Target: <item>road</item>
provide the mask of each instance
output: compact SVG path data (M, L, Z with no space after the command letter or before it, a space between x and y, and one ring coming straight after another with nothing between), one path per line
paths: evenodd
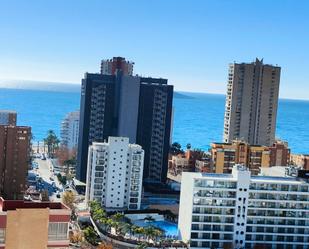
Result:
M42 184L38 184L40 189L43 189L48 190L49 197L50 201L54 202L58 202L62 200L62 196L64 192L63 186L61 185L57 177L53 172L51 160L50 162L49 159L43 160L36 158L34 161L38 163L38 169L32 170L31 171L39 175L42 179ZM78 195L78 194L75 190L71 189L76 195L76 197L78 201L76 205L77 210L81 210L82 211L87 209L87 207L85 199L83 195ZM55 186L58 190L60 194L60 198L57 198L56 193ZM54 182L54 188L53 185L53 181Z
M61 198L58 198L56 197L56 191L55 191L55 187L59 190L60 194L62 194L63 188L62 185L59 182L57 178L57 176L54 175L54 173L52 172L51 163L48 159L47 160L35 159L35 162L37 162L38 163L38 169L36 170L36 173L38 173L42 179L43 181L42 181L43 185L42 185L42 188L48 190L50 201L60 201L61 200ZM55 184L55 187L54 188L52 184L54 183Z

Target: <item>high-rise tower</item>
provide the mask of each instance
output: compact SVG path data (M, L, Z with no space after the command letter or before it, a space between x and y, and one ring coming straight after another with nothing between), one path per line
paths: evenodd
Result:
M91 74L87 73L82 81L80 116L80 124L79 141L77 161L77 178L82 181L86 180L88 148L93 142L103 142L110 136L120 136L129 138L129 142L141 145L145 152L144 169L144 182L158 183L165 182L167 173L168 159L168 154L170 142L171 121L172 109L173 86L167 84L167 80L159 78L147 78L136 76L131 76L123 73L121 67L112 74Z
M263 60L256 59L256 61L250 64L244 63L239 64L237 63L230 64L229 69L225 110L224 129L224 142L231 142L235 139L241 139L251 144L271 146L275 140L275 136L277 109L281 67L263 64Z

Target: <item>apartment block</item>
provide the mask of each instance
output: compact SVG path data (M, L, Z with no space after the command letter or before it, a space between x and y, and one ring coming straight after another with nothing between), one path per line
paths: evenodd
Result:
M144 152L141 146L134 144L129 144L129 139L124 137L109 137L108 142L100 143L95 142L89 147L87 179L86 194L86 200L88 201L97 200L104 207L110 210L125 210L123 209L135 210L140 209L142 188L144 155Z
M16 111L4 110L0 110L0 125L11 125L16 126L17 120L17 115Z
M304 169L305 170L309 170L309 155L307 154L291 154L290 159L291 157L291 164L298 166Z
M61 144L71 150L76 148L76 150L78 145L79 129L79 111L74 111L76 112L72 112L68 113L64 119L61 124L61 129L60 133L61 139Z
M189 149L183 154L173 155L169 161L169 173L174 175L178 175L182 173L183 172L193 172L197 170L202 170L200 171L206 170L206 166L210 170L210 160L209 155L199 150L193 150Z
M277 140L273 145L269 147L270 151L270 166L288 166L290 163L290 150L288 146L288 143L283 141Z
M249 170L241 165L235 165L232 170L232 174L183 173L182 177L179 218L178 226L180 239L190 243L190 248L236 248L305 249L309 248L309 183L305 179L289 177L252 176Z
M30 151L31 129L30 127L18 126L6 126L0 125L0 192L2 197L13 200L18 199L23 199L23 194L26 189L28 168L30 163Z
M165 182L167 173L168 163L168 155L170 143L171 131L172 102L173 98L173 86L167 84L167 80L159 78L147 78L143 77L126 75L120 66L118 67L114 74L92 74L86 73L85 77L82 81L79 135L79 141L77 159L77 170L76 174L78 180L85 182L87 169L88 147L94 142L102 142L110 136L119 136L128 137L131 143L135 143L141 145L145 152L144 169L144 183L148 182L151 184Z
M122 71L124 75L128 75L132 76L133 74L133 72L134 62L128 61L124 59L126 58L120 57L114 57L111 59L106 59L101 61L101 74L108 75L115 75L117 72L117 70L121 70Z
M15 249L19 248L26 249L46 249L69 249L69 225L71 213L71 210L61 203L51 202L31 202L21 201L5 200L0 196L0 249Z
M235 140L231 143L215 143L211 144L211 154L213 166L213 173L231 173L234 165L239 164L243 164L248 166L253 175L257 175L260 171L260 167L270 167L270 151L268 147L264 146L260 146L254 145L251 146L247 143L239 140Z
M228 83L227 88L225 111L223 140L227 143L231 142L235 139L241 139L251 144L271 146L275 140L276 121L280 78L281 67L263 64L263 60L257 60L252 63L233 63L229 65Z

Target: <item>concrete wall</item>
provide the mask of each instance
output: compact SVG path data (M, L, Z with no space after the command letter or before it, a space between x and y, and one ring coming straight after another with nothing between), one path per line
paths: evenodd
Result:
M47 247L48 237L48 229L49 213L49 209L18 209L13 211L8 211L7 216L6 239L6 244L5 249L42 249Z
M120 87L119 112L118 132L118 136L123 136L129 138L130 143L136 143L136 137L138 117L139 102L140 86L140 78L138 77L126 76L122 76L122 79Z
M193 196L194 178L192 177L199 175L198 173L194 173L184 172L182 175L181 193L180 197L179 212L179 221L178 225L179 233L179 239L180 239L185 242L190 240L191 236L192 213L193 205Z

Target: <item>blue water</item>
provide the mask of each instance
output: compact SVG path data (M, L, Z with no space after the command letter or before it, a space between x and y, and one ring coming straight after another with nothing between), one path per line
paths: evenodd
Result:
M60 125L62 120L68 112L74 111L79 109L80 101L80 93L60 92L41 91L6 89L0 89L0 109L8 109L17 111L17 121L18 125L22 125L31 126L35 140L41 140L45 137L48 130L51 129L55 131L59 136L60 130Z
M178 228L177 224L166 221L160 221L146 222L143 220L137 220L132 222L138 226L144 227L151 226L157 227L163 229L165 233L165 236L177 236L178 234Z
M12 109L18 111L18 124L31 126L36 140L42 140L49 129L53 129L59 135L61 121L67 113L78 109L80 102L80 94L75 92L58 92L8 89L0 89L0 109ZM179 142L183 147L189 142L195 148L207 149L212 141L222 142L223 122L225 99L225 95L201 94L184 93L193 97L188 99L180 98L174 98L174 117L173 140ZM309 153L309 101L289 100L283 99L279 101L277 124L277 137L288 141L293 153Z

